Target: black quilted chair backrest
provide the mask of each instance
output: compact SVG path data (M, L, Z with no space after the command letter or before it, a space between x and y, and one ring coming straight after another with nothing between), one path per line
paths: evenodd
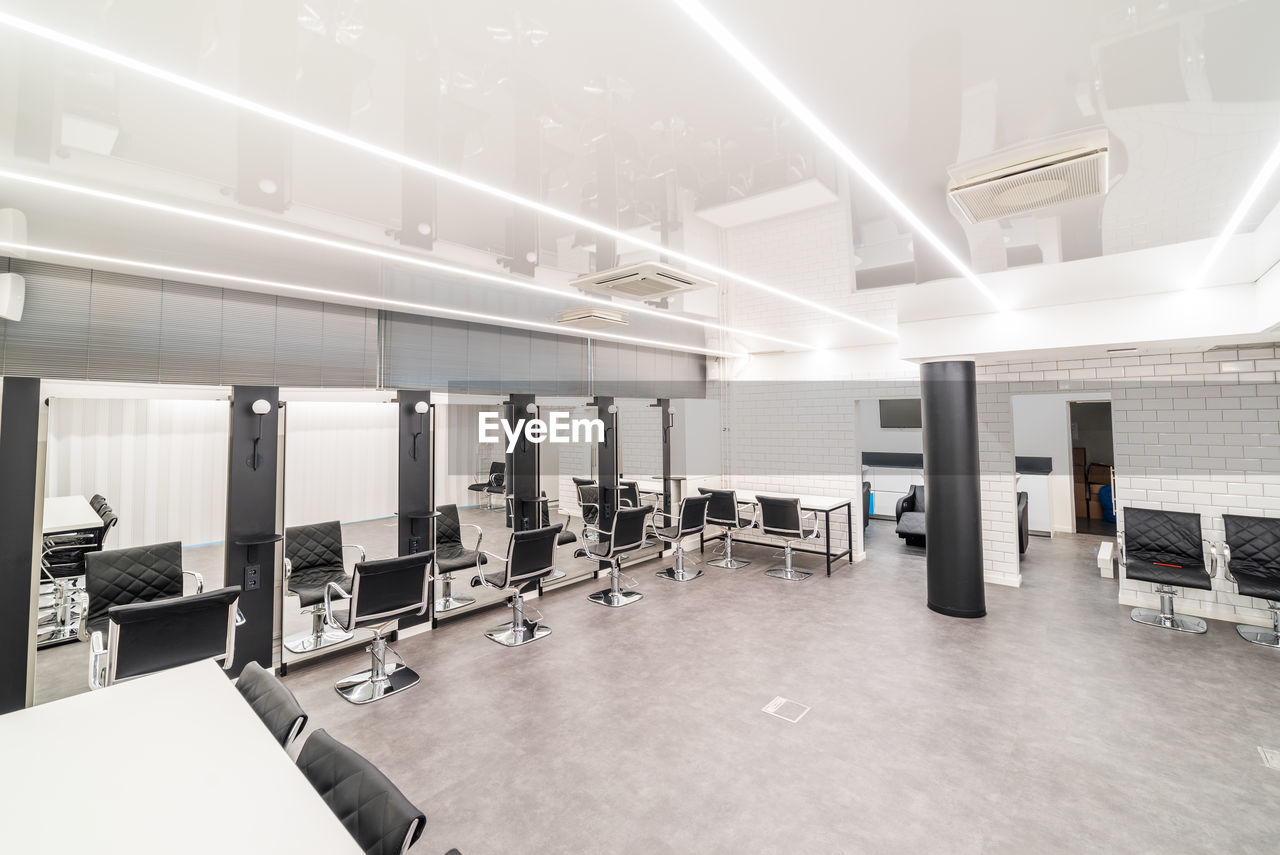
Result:
M584 521L591 523L597 522L599 515L599 487L593 482L577 485L578 500L582 509Z
M461 544L461 527L458 509L455 504L438 505L436 509L439 515L436 519L436 541L438 545L456 545Z
M425 824L425 817L378 768L361 755L319 729L309 736L297 759L299 769L367 855L398 855L418 840Z
M710 497L706 515L706 520L712 524L737 527L738 522L738 509L735 491L707 488L699 488L701 493Z
M276 677L255 661L250 661L243 669L236 683L236 688L255 713L282 747L287 747L305 725L308 717L290 690Z
M491 463L490 467L489 478L490 483L494 486L503 486L505 481L505 461L496 461Z
M1126 557L1135 557L1153 561L1167 560L1182 565L1204 565L1204 557L1200 516L1194 513L1165 511L1153 509L1126 507L1123 511L1123 520Z
M140 602L149 602L182 596L182 563L181 542L174 542L85 553L86 569L85 582L88 599L87 620L91 625L106 618L111 607Z
M796 498L776 497L757 495L756 499L761 511L760 522L761 528L765 534L777 536L798 537L802 536L800 500Z
M99 512L102 506L108 502L102 494L95 494L89 501L91 507L95 512Z
M576 487L595 485L596 483L595 479L591 478L584 478L573 476L572 481Z
M550 526L517 532L512 535L509 548L508 577L508 585L521 583L549 573L553 568L558 535L563 528L562 523Z
M108 614L117 636L114 679L121 680L209 659L228 656L234 634L234 613L242 588L231 586L199 594L153 602L140 602L112 607ZM224 661L224 668L231 663Z
M653 510L652 506L647 505L635 508L621 508L615 514L613 535L611 541L613 551L621 552L640 547L644 543L646 522Z
M640 494L638 483L634 481L619 481L618 495L620 502L626 502L632 507L639 507L640 503Z
M704 529L708 515L708 507L712 497L708 495L688 496L681 502L680 511L680 534L690 534L699 532Z
M913 505L912 509L914 512L925 513L926 509L925 490L923 485L911 485L910 489L910 493L912 497Z
M428 567L434 556L434 551L425 551L397 557L359 562L354 565L352 592L352 616L355 622L387 618L397 615L424 612L427 602Z
M1231 557L1229 569L1234 576L1242 574L1270 580L1280 580L1280 519L1224 514L1226 541ZM1126 527L1128 512L1126 508Z
M319 523L288 527L285 531L285 557L290 561L293 572L316 567L343 567L341 522L335 520Z

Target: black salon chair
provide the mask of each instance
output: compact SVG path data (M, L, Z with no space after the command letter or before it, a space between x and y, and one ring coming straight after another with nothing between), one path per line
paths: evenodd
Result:
M179 598L183 596L183 575L190 576L195 580L197 594L202 593L204 584L201 573L182 569L182 543L171 542L87 553L85 583L88 603L80 622L78 637L83 641L89 642L95 632L107 636L109 611L117 606Z
M635 481L625 480L620 480L617 494L620 507L626 507L637 508L641 505L639 484Z
M1025 491L1017 493L1018 538L1020 555L1025 554L1029 545L1030 534L1029 529L1029 494Z
M895 512L897 522L896 531L899 537L905 540L908 545L922 547L926 545L926 516L925 493L923 485L911 485L908 493L897 501Z
M872 490L870 481L863 481L862 486L862 518L864 529L870 526L871 508Z
M380 770L364 757L332 737L322 728L310 734L299 754L297 764L302 773L340 821L366 855L393 855L406 852L421 837L426 818Z
M336 584L349 593L351 589L351 578L344 569L343 549L357 550L362 562L367 557L363 546L343 543L341 522L335 521L289 527L285 531L285 570L288 590L298 597L302 611L310 612L312 624L310 631L295 633L284 638L284 647L295 653L314 651L350 640L352 634L336 631L326 624L324 609L325 591L330 584Z
M490 464L489 472L487 480L471 484L467 489L472 492L476 492L485 496L485 510L501 510L501 508L495 508L493 504L493 496L505 494L505 461L495 461Z
M308 717L290 690L275 676L255 661L250 661L244 668L236 682L236 688L276 740L285 749L298 737L307 722Z
M540 613L538 620L530 621L525 618L523 595L537 587L538 582L553 572L558 537L564 527L558 524L514 533L510 536L506 557L485 551L484 555L502 566L495 572L485 573L478 564L471 583L473 587L484 587L498 591L510 591L509 604L512 609L512 620L486 632L486 637L507 647L519 646L550 635L551 629L542 624Z
M771 568L765 571L766 575L791 581L798 581L811 577L811 572L795 569L792 565L794 544L820 537L816 512L803 512L799 498L775 497L756 495L760 511L759 527L764 535L783 538L783 566ZM804 523L812 519L813 529L806 533Z
M1252 643L1280 649L1280 519L1223 514L1226 540L1223 546L1223 565L1225 578L1233 583L1238 594L1265 600L1272 619L1272 629L1248 625L1237 625L1236 629L1241 637Z
M458 510L455 504L437 506L436 529L436 575L441 584L439 595L435 602L435 613L442 613L473 604L474 598L454 595L452 588L454 573L473 568L478 562L484 564L487 560L479 551L483 538L483 530L479 525L460 523ZM476 539L474 548L465 547L462 537L462 528L475 529Z
M674 547L674 566L657 571L656 575L672 581L685 582L698 578L703 572L699 569L690 574L685 568L686 552L682 544L685 538L702 533L705 529L711 495L701 494L697 496L686 497L680 504L677 514L671 515L655 510L650 521L651 530L654 536L664 544L663 549ZM656 521L660 516L666 523L660 528ZM696 563L695 559L687 558Z
M595 480L573 477L578 502L584 522L584 541L589 540L593 535L588 535L586 528L594 529L599 524L600 506L600 500L599 487Z
M241 586L230 586L200 594L112 606L108 611L106 632L93 631L90 642L89 684L91 689L100 689L122 681L205 660L220 661L224 669L229 669L233 663L236 626L244 622L237 609Z
M371 655L371 667L339 680L335 685L336 692L354 704L363 704L378 700L416 685L420 678L388 645L384 635L399 618L425 614L429 604L429 568L434 557L434 550L397 557L358 562L353 569L350 593L336 582L325 587L324 604L327 625L350 635L357 629L373 629L374 635L367 650ZM399 661L388 664L385 659L389 652ZM348 601L346 609L335 605L340 598Z
M1212 551L1202 537L1199 514L1126 507L1123 511L1124 536L1121 541L1120 563L1126 578L1154 583L1160 598L1160 610L1136 608L1131 611L1132 621L1182 632L1205 633L1208 625L1201 619L1176 615L1173 610L1173 600L1177 587L1212 590L1211 578L1204 556Z
M589 595L589 600L611 607L620 607L639 601L644 595L634 591L625 591L621 589L622 576L620 564L626 553L642 548L645 544L648 517L654 509L650 506L620 508L614 515L612 526L608 531L597 530L597 540L585 547L586 557L610 563L610 588Z
M707 512L707 523L720 527L724 530L724 542L723 557L707 561L708 566L732 570L748 566L751 562L747 560L735 559L732 554L734 532L754 527L758 520L758 505L754 506L750 503L736 500L736 491L707 488L699 488L700 493L710 497ZM744 505L753 509L752 517L743 516L741 510Z

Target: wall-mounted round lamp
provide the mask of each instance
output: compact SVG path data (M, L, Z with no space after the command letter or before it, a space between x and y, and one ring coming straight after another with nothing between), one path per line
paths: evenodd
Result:
M526 262L530 264L536 264L538 259L537 253L533 251L526 252L525 258Z
M425 401L417 401L414 406L414 412L420 415L426 414L429 410L429 404Z
M616 404L612 404L607 407L607 412L610 414L617 414L618 408Z
M263 460L258 453L258 446L262 436L262 427L263 417L273 409L270 402L264 399L256 399L251 406L251 412L257 416L257 431L253 441L253 449L248 462L249 467L256 471Z
M419 400L414 405L413 410L419 417L419 421L418 430L412 435L411 458L417 461L417 445L418 439L424 431L425 414L429 412L430 408L428 402Z
M253 413L259 416L263 416L271 411L271 405L266 399L256 399L253 403L251 407Z
M538 410L536 403L530 402L526 405L525 409L528 414L535 415L537 414Z

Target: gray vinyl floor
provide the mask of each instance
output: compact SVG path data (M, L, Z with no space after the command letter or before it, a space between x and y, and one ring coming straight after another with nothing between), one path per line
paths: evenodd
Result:
M774 553L754 546L739 551L756 563L734 572L713 569L683 585L654 578L657 561L633 571L646 598L624 609L608 610L585 600L600 583L586 582L549 594L538 603L553 634L529 646L509 650L485 640L482 631L506 618L500 609L452 619L433 632L401 640L395 647L423 679L413 690L366 707L350 706L332 691L333 680L364 667L362 654L294 670L285 679L319 726L376 762L429 817L421 851L577 853L1146 852L1275 852L1280 828L1280 772L1262 766L1258 746L1280 747L1280 653L1241 642L1229 624L1212 622L1207 636L1183 635L1134 624L1116 600L1116 581L1098 578L1089 537L1033 538L1021 590L987 587L988 617L972 621L945 618L926 610L924 552L903 546L886 523L872 522L866 562L794 584L761 575ZM760 711L776 695L813 707L793 725Z

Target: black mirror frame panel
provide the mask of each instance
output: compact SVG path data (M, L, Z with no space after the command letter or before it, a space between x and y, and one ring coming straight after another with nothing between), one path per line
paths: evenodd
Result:
M24 708L27 702L28 664L34 638L30 621L34 580L38 464L41 381L37 378L5 377L0 380L0 534L0 585L14 596L0 597L0 714Z

